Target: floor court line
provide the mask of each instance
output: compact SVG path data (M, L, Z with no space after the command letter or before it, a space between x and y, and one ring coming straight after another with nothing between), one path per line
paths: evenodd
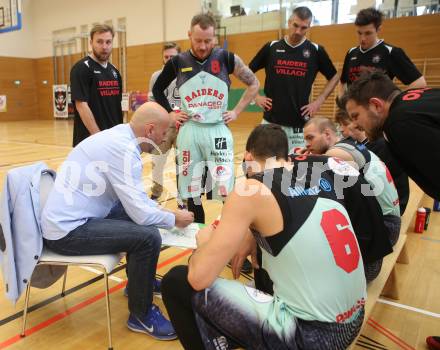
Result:
M370 350L387 350L387 348L383 347L370 343L360 340L359 339L356 343L356 345Z
M394 302L380 298L377 300L381 303L393 306L399 308L423 314L429 316L437 318L440 318L440 314L425 310L406 305Z
M0 170L1 168L12 167L18 167L36 163L41 162L46 162L44 163L55 161L61 161L66 159L66 157L56 157L54 158L50 158L32 161L24 162L13 163L3 164L0 165ZM55 171L58 169L51 169Z
M388 350L385 345L384 345L377 341L373 339L368 337L361 334L359 337L359 338L356 343L356 345L359 345L364 347L366 346L376 348L374 349Z
M81 269L86 270L95 274L99 275L103 274L103 272L99 270L95 269L91 267L85 266L80 266ZM124 281L125 280L118 277L111 275L108 276L109 279L114 281L118 283L120 283Z
M90 285L103 279L103 273L95 277L66 290L65 292L65 296L72 294ZM58 293L51 297L50 297L30 306L28 310L28 314L29 313L33 312L58 300L64 297L59 293ZM0 321L0 327L19 318L23 316L23 310L6 317ZM115 268L112 273L118 272L125 268L125 263Z
M65 292L65 296L69 295L86 287L100 280L104 277L101 271L97 276L82 283L66 290ZM41 301L36 304L30 306L27 313L30 313L50 304L51 303L58 300L62 298L61 294L55 294L55 295L47 299ZM6 324L15 320L23 315L23 311L19 311L0 320L0 327ZM112 273L109 277L118 272L126 268L126 263L121 261L118 265L112 272ZM167 246L161 246L161 252L169 248L171 248ZM158 276L162 278L161 274L156 274L156 278ZM182 248L183 251L188 248ZM125 281L123 278L121 281Z
M421 237L422 240L425 240L430 241L436 243L440 243L440 240L439 239L435 239L430 237Z
M28 329L25 334L28 336L37 332L40 330L48 327L54 323L68 316L73 313L78 311L95 302L105 297L105 293L102 292L89 299L86 300L64 311L33 327ZM192 252L191 248L181 252L159 264L158 263L157 269L162 268L191 253ZM0 350L5 349L10 346L18 342L22 339L19 334L0 343ZM109 289L109 295L125 287L127 282L125 281Z
M385 336L397 345L402 349L405 350L416 350L415 348L408 344L403 340L398 337L386 328L380 325L380 324L370 317L367 322L368 325L377 330L377 331Z
M50 144L37 142L25 141L21 141L13 140L12 138L12 140L0 142L0 143L5 144L15 144L13 143L19 144L30 145L28 144L37 145L48 146L61 147L73 149L73 147L71 146L55 144Z

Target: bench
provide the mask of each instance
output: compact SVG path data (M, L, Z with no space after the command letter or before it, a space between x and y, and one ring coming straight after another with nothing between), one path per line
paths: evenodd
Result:
M416 213L417 209L420 205L424 195L423 191L414 183L410 180L410 196L405 213L402 217L400 235L398 241L393 248L393 253L384 258L380 273L377 278L368 284L367 289L367 299L365 307L365 317L363 327L364 327L376 303L380 296L384 296L395 300L399 299L399 288L397 275L395 267L395 263L408 264L409 260L405 244L407 237L407 232L413 230L413 219ZM350 349L354 349L356 345L357 337L350 347ZM362 333L362 329L358 336Z

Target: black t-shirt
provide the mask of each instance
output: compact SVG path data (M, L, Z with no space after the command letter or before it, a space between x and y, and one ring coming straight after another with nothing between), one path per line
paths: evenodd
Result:
M436 199L440 200L440 175L437 173L440 162L440 89L435 89L425 88L423 89L411 89L403 92L395 98L390 107L388 118L385 121L383 128L385 138L388 140L391 151L410 177L420 186L425 193Z
M396 188L399 196L400 213L403 215L405 211L409 198L409 192L410 194L408 177L406 173L399 163L395 158L391 152L388 145L383 137L382 137L375 141L370 141L366 140L364 143L368 149L377 155L385 164L388 168L392 176Z
M203 60L196 58L189 50L173 57L166 63L161 73L158 77L153 87L153 93L155 100L170 113L172 109L165 95L164 91L175 78L176 80L176 85L182 100L182 108L185 108L185 94L180 90L183 85L201 72L206 72L225 82L229 90L230 84L229 74L233 73L235 66L235 58L234 53L218 48L214 48L208 57ZM204 85L204 81L200 80L200 86Z
M100 130L108 129L123 122L123 116L121 104L122 94L122 81L119 71L109 62L105 68L88 56L76 63L72 68L70 74L72 101L82 101L87 103L93 114L97 124ZM78 112L75 107L75 114L73 138L73 147L91 135L83 123Z
M340 80L342 84L346 83L349 85L358 78L362 71L367 70L380 70L386 73L392 80L395 76L406 85L410 84L422 76L422 75L402 49L388 44L381 40L376 46L364 51L359 47L351 48L346 55Z
M291 155L294 166L291 172L283 168L274 169L251 176L269 187L280 206L284 220L284 230L278 235L266 238L268 244L273 252L277 253L296 232L308 218L318 198L327 198L338 202L344 206L350 218L360 248L364 263L369 263L380 259L392 252L388 229L384 226L382 211L379 204L374 196L364 196L360 186L368 184L364 177L346 163L331 157L323 156L299 156Z
M264 92L266 96L272 99L272 109L264 112L264 119L269 122L281 125L302 128L306 122L301 115L300 108L309 103L309 98L312 86L318 72L320 72L329 80L336 74L336 70L324 48L308 40L299 45L294 47L288 44L285 39L267 43L257 54L252 60L249 65L250 69L254 72L264 68L266 74Z

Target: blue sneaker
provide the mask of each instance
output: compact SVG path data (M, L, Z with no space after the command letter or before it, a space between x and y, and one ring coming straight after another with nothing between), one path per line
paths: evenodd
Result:
M130 314L129 318L127 322L127 327L131 330L135 332L139 332L147 334L158 340L173 340L177 338L177 335L170 321L165 318L162 313L160 309L155 305L153 303L147 314L142 320L135 316Z
M161 291L161 280L155 278L154 282L153 283L153 295L157 297L162 298ZM128 297L128 287L127 285L124 289L124 296Z

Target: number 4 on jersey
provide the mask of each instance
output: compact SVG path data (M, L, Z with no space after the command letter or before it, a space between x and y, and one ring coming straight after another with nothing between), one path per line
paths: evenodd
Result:
M325 234L334 257L336 265L348 273L350 273L358 267L360 256L358 247L354 233L349 228L349 222L343 213L336 209L326 211L322 213L321 226Z

